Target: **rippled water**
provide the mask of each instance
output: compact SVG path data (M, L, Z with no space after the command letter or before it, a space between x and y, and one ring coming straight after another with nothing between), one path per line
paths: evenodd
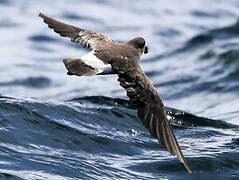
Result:
M76 0L46 1L0 0L0 48L1 52L0 69L0 178L5 179L163 179L239 179L239 173L239 35L239 2L235 0L204 0L198 1L180 0L169 0L113 1L109 0L99 1ZM156 87L167 108L167 114L172 123L175 134L186 158L194 173L189 175L177 158L172 156L153 139L137 117L135 109L130 105L123 89L119 86L115 76L79 77L68 77L61 59L69 57L79 57L88 52L76 44L71 43L68 39L61 38L46 27L38 16L39 11L65 22L87 29L103 33L119 42L126 41L136 36L144 36L149 47L149 54L143 56L141 63L142 67Z

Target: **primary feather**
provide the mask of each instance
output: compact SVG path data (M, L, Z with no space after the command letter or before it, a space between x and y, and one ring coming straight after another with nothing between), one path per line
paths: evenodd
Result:
M118 43L101 34L86 30L73 26L62 23L44 15L40 12L39 16L43 18L44 22L57 33L64 37L69 37L74 42L79 43L84 47L88 47L94 50L87 55L79 59L68 59L64 60L65 65L68 70L68 74L81 76L84 75L104 74L104 72L116 73L121 86L125 89L130 100L137 109L137 113L139 118L154 138L156 138L160 144L164 147L172 154L177 156L179 160L183 163L188 172L192 174L192 172L183 155L177 141L172 128L167 118L164 106L155 88L141 68L139 64L139 60L142 54L147 52L144 39L140 37L135 38L125 43Z

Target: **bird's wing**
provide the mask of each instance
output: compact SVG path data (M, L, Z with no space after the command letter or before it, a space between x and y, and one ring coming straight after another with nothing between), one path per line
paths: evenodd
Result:
M92 48L90 49L96 50L100 48L100 47L104 47L110 44L111 43L116 43L116 42L105 36L99 33L94 32L76 27L71 25L66 24L58 21L43 14L44 13L39 13L39 15L48 26L48 27L53 29L54 31L55 32L64 37L68 37L70 38L72 42L80 43L83 47Z
M158 140L161 145L166 148L171 154L176 155L181 162L182 162L189 173L192 173L189 166L186 161L181 151L171 126L167 118L165 109L163 104L154 86L150 82L140 67L137 60L134 61L130 60L127 62L123 62L115 61L112 65L113 69L118 73L118 80L123 88L127 91L127 95L133 105L137 108L138 116L141 120L146 128L150 131L151 135ZM123 63L129 65L125 66L122 66Z

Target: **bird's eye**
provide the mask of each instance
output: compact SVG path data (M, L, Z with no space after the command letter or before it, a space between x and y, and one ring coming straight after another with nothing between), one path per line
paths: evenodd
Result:
M138 44L139 48L144 48L145 44L145 41L143 41Z

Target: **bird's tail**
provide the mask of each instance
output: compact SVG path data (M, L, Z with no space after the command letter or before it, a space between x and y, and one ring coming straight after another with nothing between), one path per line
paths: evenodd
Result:
M78 58L79 59L64 59L63 62L65 66L68 71L67 74L69 75L86 76L90 76L98 74L102 72L100 69L98 69L86 64L82 59Z

